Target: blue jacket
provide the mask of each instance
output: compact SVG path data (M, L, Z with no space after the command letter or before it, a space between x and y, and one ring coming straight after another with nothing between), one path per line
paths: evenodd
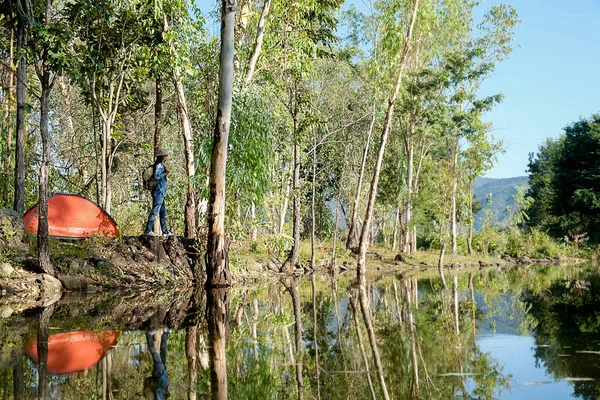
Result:
M157 184L155 188L154 188L152 192L152 196L155 197L159 195L166 196L167 190L167 178L165 174L166 170L164 163L159 163L155 168L154 172L154 176L157 180Z

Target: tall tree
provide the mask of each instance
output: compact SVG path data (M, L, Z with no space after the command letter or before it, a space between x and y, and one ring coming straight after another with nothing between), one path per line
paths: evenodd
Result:
M39 176L38 197L38 229L37 240L39 264L46 274L54 275L54 270L49 256L48 237L48 186L50 145L49 124L49 100L55 81L58 72L62 70L69 62L67 43L63 38L68 35L65 22L59 19L53 7L52 0L47 0L43 2L25 2L25 13L31 38L29 48L37 76L40 82L41 89L40 102L40 131L42 146L42 153Z
M222 0L221 5L222 22L221 27L221 40L218 105L211 159L210 180L209 184L210 196L208 207L208 238L206 258L207 282L207 287L218 287L229 286L231 282L228 260L228 247L226 243L224 226L225 214L225 185L228 137L231 117L233 88L234 46L235 36L234 36L236 5L236 0Z

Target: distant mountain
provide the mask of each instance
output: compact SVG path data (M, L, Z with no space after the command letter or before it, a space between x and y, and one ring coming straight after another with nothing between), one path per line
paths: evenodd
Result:
M486 198L490 193L492 197L492 203L490 209L496 211L498 216L498 222L502 222L507 216L505 210L507 206L514 207L514 201L513 196L516 192L516 186L528 186L528 176L523 176L519 177L505 178L500 179L480 177L475 181L473 189L475 195L474 197L480 201L485 210L486 206ZM483 222L484 214L483 210L475 215L474 230L480 230L481 226Z

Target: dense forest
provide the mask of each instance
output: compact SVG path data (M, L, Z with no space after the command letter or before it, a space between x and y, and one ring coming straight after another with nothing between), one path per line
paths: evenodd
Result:
M313 262L315 241L332 240L335 245L356 251L363 266L367 246L376 243L409 254L424 246L438 250L440 267L445 253L524 253L521 234L522 210L511 210L502 228L489 217L482 224L482 232L473 232L474 211L486 206L473 201L473 182L490 168L504 144L494 138L484 115L503 99L501 94L481 95L479 86L511 52L518 18L515 8L502 4L483 6L466 0L369 1L359 7L341 0L284 2L279 0L223 2L223 7L205 13L186 0L136 1L40 1L4 0L0 15L0 144L3 153L0 180L0 206L22 213L26 208L56 192L78 193L95 201L116 219L123 235L140 235L151 203L142 183L142 173L162 147L171 153L167 206L170 231L191 238L209 236L211 157L221 114L219 72L223 73L223 38L211 31L212 22L222 20L222 29L235 21L232 90L231 120L227 147L225 227L233 244L252 240L266 249L289 248L283 270L291 270L297 261L301 240L311 239ZM526 206L532 197L517 193L519 206ZM514 238L494 240L502 231L512 230Z
M600 115L594 115L589 118L577 121L564 128L564 134L556 139L547 139L536 154L530 154L529 166L530 180L530 187L527 194L533 199L531 207L528 211L529 217L528 225L548 232L557 239L571 240L580 243L590 242L594 244L600 244Z

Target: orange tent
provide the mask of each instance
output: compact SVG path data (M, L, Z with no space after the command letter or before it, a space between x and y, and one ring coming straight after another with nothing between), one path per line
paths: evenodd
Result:
M92 367L98 363L109 349L116 343L118 336L118 332L111 331L103 332L75 331L50 335L48 341L48 358L47 365L48 371L57 374L64 374L77 372L86 370ZM38 362L37 340L34 340L25 347L25 354L34 362Z
M115 237L119 236L117 225L113 218L104 210L94 202L82 196L71 194L58 193L50 197L48 201L48 213L49 235L53 236L73 238L81 238L95 236L100 236ZM26 232L37 234L38 224L38 211L37 204L28 210L23 217Z

